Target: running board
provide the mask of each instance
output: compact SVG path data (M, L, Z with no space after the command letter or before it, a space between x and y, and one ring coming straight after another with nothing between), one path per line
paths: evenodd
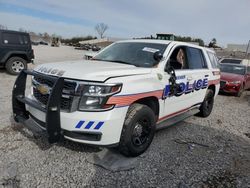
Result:
M199 108L196 107L196 108L191 109L186 112L171 118L165 120L156 125L156 128L157 130L165 128L175 124L179 122L184 120L185 119L198 113L199 112Z

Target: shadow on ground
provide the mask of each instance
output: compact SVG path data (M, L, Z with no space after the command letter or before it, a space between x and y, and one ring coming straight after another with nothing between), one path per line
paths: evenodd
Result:
M137 158L137 166L134 170L113 173L96 166L96 174L92 178L88 185L96 187L102 186L102 182L108 182L105 186L112 187L128 186L135 187L202 187L206 188L215 187L248 187L250 184L250 139L247 137L240 137L224 131L185 122L181 122L175 126L157 132L154 140L149 150L141 156ZM101 175L105 172L106 176Z

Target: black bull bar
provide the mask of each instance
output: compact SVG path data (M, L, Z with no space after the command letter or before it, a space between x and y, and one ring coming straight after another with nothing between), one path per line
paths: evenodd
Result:
M18 76L15 82L12 93L12 104L14 120L17 122L23 123L25 126L25 121L29 119L29 113L26 109L25 103L26 104L40 111L45 113L46 117L45 126L47 132L48 138L49 143L54 143L60 140L62 136L62 132L60 122L60 107L62 92L64 84L64 78L60 77L55 77L38 73L34 71L28 70L22 70ZM41 78L45 78L50 80L54 82L54 84L50 93L47 105L44 107L38 102L27 97L25 97L25 93L26 85L27 75L40 77ZM30 129L32 127L26 126Z

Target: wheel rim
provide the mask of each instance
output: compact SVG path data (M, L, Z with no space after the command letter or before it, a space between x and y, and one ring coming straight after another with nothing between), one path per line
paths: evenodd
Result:
M150 126L150 122L149 118L145 117L144 117L140 119L136 122L136 123L134 127L132 138L132 141L135 146L140 146L146 143L150 135L150 130L151 130Z
M18 73L22 70L24 69L24 64L20 61L16 61L12 63L12 70L17 73Z

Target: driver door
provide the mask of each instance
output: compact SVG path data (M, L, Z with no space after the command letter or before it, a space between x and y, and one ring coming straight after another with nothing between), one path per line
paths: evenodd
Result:
M170 63L170 66L174 68L176 79L175 83L179 86L175 93L171 92L171 84L169 81L170 76L166 71L164 74L164 82L170 84L166 84L165 88L164 97L164 117L169 118L176 115L180 114L186 111L196 105L200 105L204 98L206 92L206 88L208 84L209 71L206 63L205 58L201 49L191 48L187 46L177 46L172 52L169 58L168 63ZM185 59L184 63L187 63L181 69L179 65L174 67L173 63L177 63L175 56L179 53L177 52L181 47L184 51Z

